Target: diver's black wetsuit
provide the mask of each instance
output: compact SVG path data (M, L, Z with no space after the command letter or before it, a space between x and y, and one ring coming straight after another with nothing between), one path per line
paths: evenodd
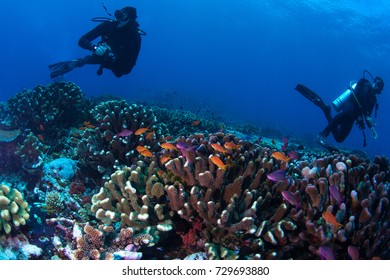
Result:
M118 23L116 20L111 22L103 22L81 37L78 42L79 46L85 49L93 51L94 44L91 42L100 36L102 40L98 43L106 43L111 49L113 56L99 56L95 54L89 55L79 60L77 66L79 67L85 64L99 64L105 68L111 69L115 76L118 77L130 73L137 60L141 45L141 37L138 30L138 23L135 21L131 21L124 26L119 28L117 27Z
M326 138L331 132L338 143L343 142L349 134L353 126L355 121L357 121L359 126L363 128L365 127L365 123L366 117L371 116L373 110L377 102L376 94L373 92L371 83L367 79L361 78L356 86L355 92L356 100L352 93L346 101L340 113L339 113L329 120L329 124L325 128L320 134L322 137ZM366 121L367 126L371 129L373 124Z

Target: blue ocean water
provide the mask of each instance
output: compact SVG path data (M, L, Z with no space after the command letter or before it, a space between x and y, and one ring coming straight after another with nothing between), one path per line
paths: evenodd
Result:
M220 114L225 121L240 121L278 130L289 136L314 138L327 123L321 111L296 92L294 88L297 83L303 83L321 95L326 102L330 103L348 87L350 80L359 80L365 68L375 76L381 76L385 82L385 89L379 97L379 109L376 121L379 140L374 140L367 130L367 148L362 148L363 136L356 126L347 140L337 146L349 149L361 149L372 155L390 155L388 140L390 133L388 121L390 117L389 71L390 21L388 17L390 6L388 1L328 1L305 0L300 1L264 0L138 0L130 1L104 1L110 12L129 4L137 8L140 27L147 32L137 64L130 75L117 79L108 70L101 76L96 75L97 66L86 66L67 74L66 79L77 83L88 96L110 94L132 99L162 101L195 109L207 109L206 113ZM77 46L78 38L97 24L89 20L96 16L107 16L100 1L87 0L42 0L38 1L4 0L2 4L0 26L3 38L0 48L2 58L0 72L0 101L5 101L23 89L50 83L47 65L56 62L86 56L86 51ZM330 135L330 143L335 144Z

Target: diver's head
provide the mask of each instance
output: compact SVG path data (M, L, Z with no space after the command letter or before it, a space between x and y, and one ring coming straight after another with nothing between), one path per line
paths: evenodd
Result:
M120 10L116 10L114 14L115 17L117 21L122 22L135 21L136 17L137 19L136 9L133 7L125 7Z
M377 94L381 93L384 87L384 82L382 78L380 77L375 77L373 87L375 91L376 95Z

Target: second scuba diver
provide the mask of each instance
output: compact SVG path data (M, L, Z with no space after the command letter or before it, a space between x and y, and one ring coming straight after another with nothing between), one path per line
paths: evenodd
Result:
M375 107L375 118L377 113L378 105L376 95L381 93L384 87L384 82L382 78L378 77L373 78L367 70L363 70L363 77L357 82L351 82L350 86L341 96L334 100L332 104L334 108L338 113L333 117L331 115L331 110L330 106L326 105L318 95L302 84L298 84L295 89L317 106L321 108L329 124L318 134L317 139L318 143L329 150L334 150L336 149L326 143L326 139L331 132L333 135L335 140L340 143L344 141L350 133L355 122L362 131L364 138L364 146L366 146L366 138L364 130L365 130L366 124L371 131L374 139L378 137L377 133L375 129L375 124L371 116ZM364 76L365 72L369 74L373 81L373 85Z
M103 68L110 69L117 78L130 73L136 63L141 46L141 32L138 24L136 20L137 16L135 7L124 7L123 9L115 11L115 20L107 18L101 18L103 22L81 37L78 42L79 46L92 52L92 54L82 58L53 64L49 66L51 78L55 78L63 75L71 71L75 68L84 66L86 64L98 64L100 67L97 72L98 76L102 74ZM101 36L100 42L94 44L93 41Z

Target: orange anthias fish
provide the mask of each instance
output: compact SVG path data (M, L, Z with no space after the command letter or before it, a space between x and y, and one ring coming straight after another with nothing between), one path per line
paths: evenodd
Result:
M217 143L214 143L210 145L215 149L215 150L224 154L226 153L226 149L221 146L221 145Z
M198 126L200 123L200 121L198 120L196 120L192 122L192 126Z
M225 148L229 150L234 150L238 149L241 145L240 144L236 144L233 142L225 142L224 145Z
M168 150L173 150L171 149L177 150L177 148L174 144L167 142L163 143L161 143L160 146L165 149Z
M331 224L332 225L337 227L338 228L342 227L343 225L337 222L337 221L334 215L328 212L323 212L322 216L326 222Z
M88 121L84 121L83 124L86 128L92 128L92 129L96 127L90 123L92 122Z
M281 152L273 152L271 156L278 160L280 160L287 163L292 159L288 157L283 153Z
M43 142L45 141L43 135L39 134L37 136L40 141Z
M145 150L147 150L147 148L143 146L137 146L136 149L139 153Z
M147 140L153 140L154 132L155 131L152 131L148 133L145 138Z
M134 133L135 135L139 135L144 133L150 129L147 128L141 128L137 129Z
M137 146L137 148L136 148L139 153L143 156L148 157L152 157L153 155L151 151L147 148L143 146Z
M217 156L213 155L209 157L211 158L210 159L217 167L222 169L225 170L227 169L227 165L223 163L221 159Z
M165 164L167 162L171 159L171 157L167 155L164 155L160 157L160 162L161 164Z

